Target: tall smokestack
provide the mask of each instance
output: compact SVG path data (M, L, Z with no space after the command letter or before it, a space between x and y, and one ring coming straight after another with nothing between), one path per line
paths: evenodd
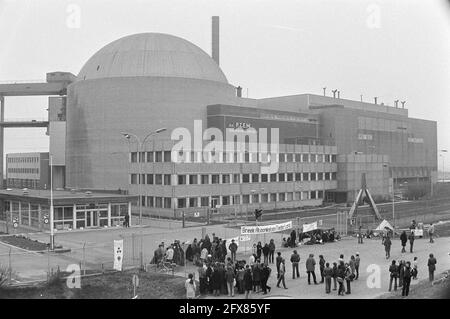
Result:
M219 51L220 53L219 44L219 16L212 16L212 48L211 55L213 60L219 65Z

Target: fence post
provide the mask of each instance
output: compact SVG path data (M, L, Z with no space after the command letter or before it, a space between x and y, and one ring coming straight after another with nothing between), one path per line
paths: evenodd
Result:
M85 247L86 243L84 243L83 246L83 275L87 274L86 273L85 260Z
M144 269L143 254L143 237L142 230L140 230L140 267L142 271Z
M11 285L12 275L12 269L11 254L12 248L10 248L9 251L9 261L8 270L9 282Z

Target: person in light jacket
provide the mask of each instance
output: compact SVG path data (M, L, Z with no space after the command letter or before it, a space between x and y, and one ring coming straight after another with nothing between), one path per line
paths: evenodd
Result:
M285 274L286 270L285 265L285 261L284 257L281 261L279 268L279 276L277 284L277 287L280 288L280 283L284 283L283 284L284 289L289 289L286 287L285 280Z
M196 286L195 282L193 278L193 274L191 272L188 276L188 278L185 283L186 293L186 298L189 299L194 299L195 297L196 290Z

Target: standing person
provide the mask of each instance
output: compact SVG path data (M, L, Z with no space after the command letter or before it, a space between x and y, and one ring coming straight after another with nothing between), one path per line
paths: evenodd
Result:
M220 295L221 281L221 272L220 274L218 263L216 263L213 268L213 270L211 284L213 291L214 296L218 296Z
M245 299L249 299L249 296L251 292L253 289L253 282L251 270L249 265L246 265L246 267L244 275L244 281L245 295Z
M265 243L264 247L262 248L263 256L264 260L263 258L263 263L266 265L268 265L269 260L269 256L270 250L269 244Z
M358 234L358 244L363 244L363 238L362 227L360 224Z
M429 240L430 243L434 243L434 237L433 239L434 235L435 229L433 224L431 223L430 222L430 226L428 230Z
M299 268L300 256L297 252L297 250L294 250L292 255L291 256L290 260L292 264L292 278L295 279L295 273L299 278Z
M200 295L206 294L207 290L207 283L206 270L207 268L205 264L204 263L198 267L199 280L200 288Z
M338 296L339 295L344 295L345 291L344 283L345 273L346 269L343 261L341 261L337 269L337 280L339 284Z
M337 263L335 262L333 262L333 269L332 267L333 275L333 290L337 290L337 284L338 270Z
M306 268L308 276L308 282L309 286L311 283L310 279L311 275L312 275L314 282L314 284L318 284L316 280L315 269L316 262L313 254L310 254L308 259L306 261Z
M271 273L271 269L269 268L267 264L264 264L262 269L261 280L261 286L263 290L263 294L267 294L267 290L271 291L271 287L267 285L267 283Z
M277 252L276 262L277 272L277 280L279 277L280 269L280 265L283 259L281 256L281 252Z
M418 262L417 257L414 257L413 264L412 273L412 277L415 281L417 279L418 271Z
M325 289L327 294L331 292L331 282L333 275L333 269L331 268L329 263L327 262L323 271L323 273L325 277Z
M228 266L225 275L225 280L226 280L228 296L230 297L234 297L234 288L235 276L234 271L232 266Z
M437 261L433 254L430 254L429 257L428 261L429 279L430 282L434 281L434 273L436 269L436 267Z
M257 259L255 264L254 264L252 268L253 280L253 291L257 293L261 292L260 291L261 286L261 267L259 259Z
M389 235L387 235L384 240L383 243L384 247L385 245L386 259L388 259L390 258L390 252L392 243L390 239Z
M345 280L347 285L347 289L346 294L351 294L351 286L350 282L352 281L352 271L350 266L347 262L347 264L345 264Z
M124 218L124 227L127 228L129 227L129 214L126 214Z
M245 269L243 266L240 266L238 271L237 274L237 279L238 287L239 285L238 291L240 294L244 294L245 292L245 283L244 279L246 270Z
M249 258L249 265L252 266L255 264L256 259L256 255L254 254L252 254Z
M258 242L257 246L256 247L256 259L261 260L262 250L262 246L261 242Z
M196 285L194 280L193 279L193 275L191 272L188 276L188 278L185 283L186 293L186 298L189 299L194 299L195 297L196 289Z
M270 263L274 263L274 255L276 247L274 241L274 239L270 239L269 246L269 261Z
M410 247L410 253L413 253L413 248L415 237L414 230L411 230L411 232L408 238L409 239Z
M392 284L394 281L394 291L397 291L397 281L399 274L399 270L395 260L393 260L389 268L390 275L389 292L392 290Z
M282 283L284 288L284 289L288 289L285 284L285 271L286 273L285 264L285 260L286 259L282 258L279 268L279 276L277 284L277 287L280 288L280 283Z
M325 280L324 273L325 265L326 263L324 258L323 255L319 255L319 267L321 278L321 282L319 283L324 283L324 278Z
M232 239L230 244L229 247L228 247L231 253L231 259L233 263L236 261L236 253L238 248L237 244L236 244L234 239Z
M296 231L294 229L291 231L290 238L290 243L292 248L294 248L296 245Z
M404 260L400 260L399 265L399 287L403 287L403 281L405 266L405 262Z
M355 263L355 267L356 275L355 280L358 280L359 276L360 259L359 252L356 252Z
M400 236L400 237L402 248L401 252L403 253L407 251L406 250L405 247L408 239L407 236L406 231L403 231L401 235Z
M408 296L411 279L411 272L410 263L408 260L405 265L404 275L403 279L403 283L402 296Z
M355 264L355 257L352 255L350 259L349 264L352 274L352 278L356 277L355 272L356 269Z

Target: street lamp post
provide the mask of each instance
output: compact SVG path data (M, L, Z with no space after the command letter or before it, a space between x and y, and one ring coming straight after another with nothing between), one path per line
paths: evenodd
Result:
M442 153L446 153L449 152L445 149L439 150L439 152L443 154L439 155L442 157L442 183L446 182L445 181L445 168L444 163L445 165L444 158L444 154Z
M132 136L136 139L138 148L137 153L137 160L139 164L139 176L137 180L139 184L138 188L139 194L138 196L139 200L139 225L142 225L142 163L142 159L141 154L143 150L143 147L148 138L153 135L166 131L166 128L161 128L152 132L145 136L145 137L141 142L140 138L136 135L131 133L121 133L125 138L129 140Z
M54 210L53 191L53 165L52 156L51 154L49 159L50 171L50 248L53 252L54 248Z

